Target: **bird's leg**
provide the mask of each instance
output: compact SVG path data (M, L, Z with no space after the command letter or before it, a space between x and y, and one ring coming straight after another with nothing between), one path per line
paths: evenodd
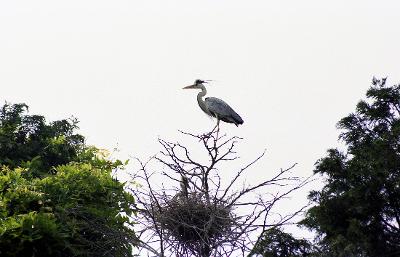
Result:
M209 132L205 134L203 135L206 135L209 139L213 133L214 133L216 128L218 127L216 126L214 126L212 130Z
M216 131L216 128L218 131L219 127L219 119L217 115L213 116L217 119L217 123L213 128L209 134L210 134L210 135Z
M219 124L220 120L219 120L218 116L216 116L217 122L217 123L214 127L210 133L211 134L216 131L218 132L219 130Z
M217 136L216 137L218 141L218 137L220 126L219 128L220 119L217 118L217 126L216 124L217 130Z
M216 139L218 139L219 130L219 126L220 120L219 121L218 117L216 117L217 119L217 123L214 127L211 132L209 132L210 137L213 133L216 133Z

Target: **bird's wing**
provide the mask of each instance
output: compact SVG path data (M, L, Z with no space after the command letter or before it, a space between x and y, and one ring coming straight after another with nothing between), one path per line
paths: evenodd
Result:
M218 118L227 122L235 123L238 124L242 124L243 122L242 118L225 102L223 100L213 97L207 97L205 100L206 106L209 111L214 115L212 116L218 116Z

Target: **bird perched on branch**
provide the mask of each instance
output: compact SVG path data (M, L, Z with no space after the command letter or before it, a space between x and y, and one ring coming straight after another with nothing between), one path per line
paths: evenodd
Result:
M201 89L197 96L197 100L200 107L206 114L217 119L217 123L216 127L219 127L219 121L221 120L228 123L232 123L237 126L244 123L242 119L227 103L220 99L213 97L208 97L203 100L203 97L208 93L203 83L209 83L198 78L193 85L187 86L182 89Z
M187 177L185 175L181 174L181 179L180 183L181 191L181 195L187 199L188 197L188 189L190 189L189 181Z

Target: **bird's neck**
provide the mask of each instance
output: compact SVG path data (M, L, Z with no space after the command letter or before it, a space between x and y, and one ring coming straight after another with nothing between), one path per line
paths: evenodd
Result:
M202 91L198 93L197 98L198 103L201 109L207 114L211 115L206 106L205 101L201 98L204 97L207 93L207 91L205 87L203 86L201 86L201 89Z

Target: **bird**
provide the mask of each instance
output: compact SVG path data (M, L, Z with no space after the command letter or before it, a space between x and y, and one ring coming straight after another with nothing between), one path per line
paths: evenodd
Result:
M181 192L180 192L182 197L188 198L188 189L190 189L189 181L187 177L185 175L181 174L181 180L180 182Z
M216 127L220 128L219 127L219 123L221 120L227 123L232 123L237 126L243 124L243 120L227 103L220 99L215 97L208 97L203 100L203 98L207 93L204 83L209 83L203 80L198 79L193 83L195 84L184 87L183 89L199 89L202 91L197 94L197 100L200 107L206 114L217 119L217 123Z

